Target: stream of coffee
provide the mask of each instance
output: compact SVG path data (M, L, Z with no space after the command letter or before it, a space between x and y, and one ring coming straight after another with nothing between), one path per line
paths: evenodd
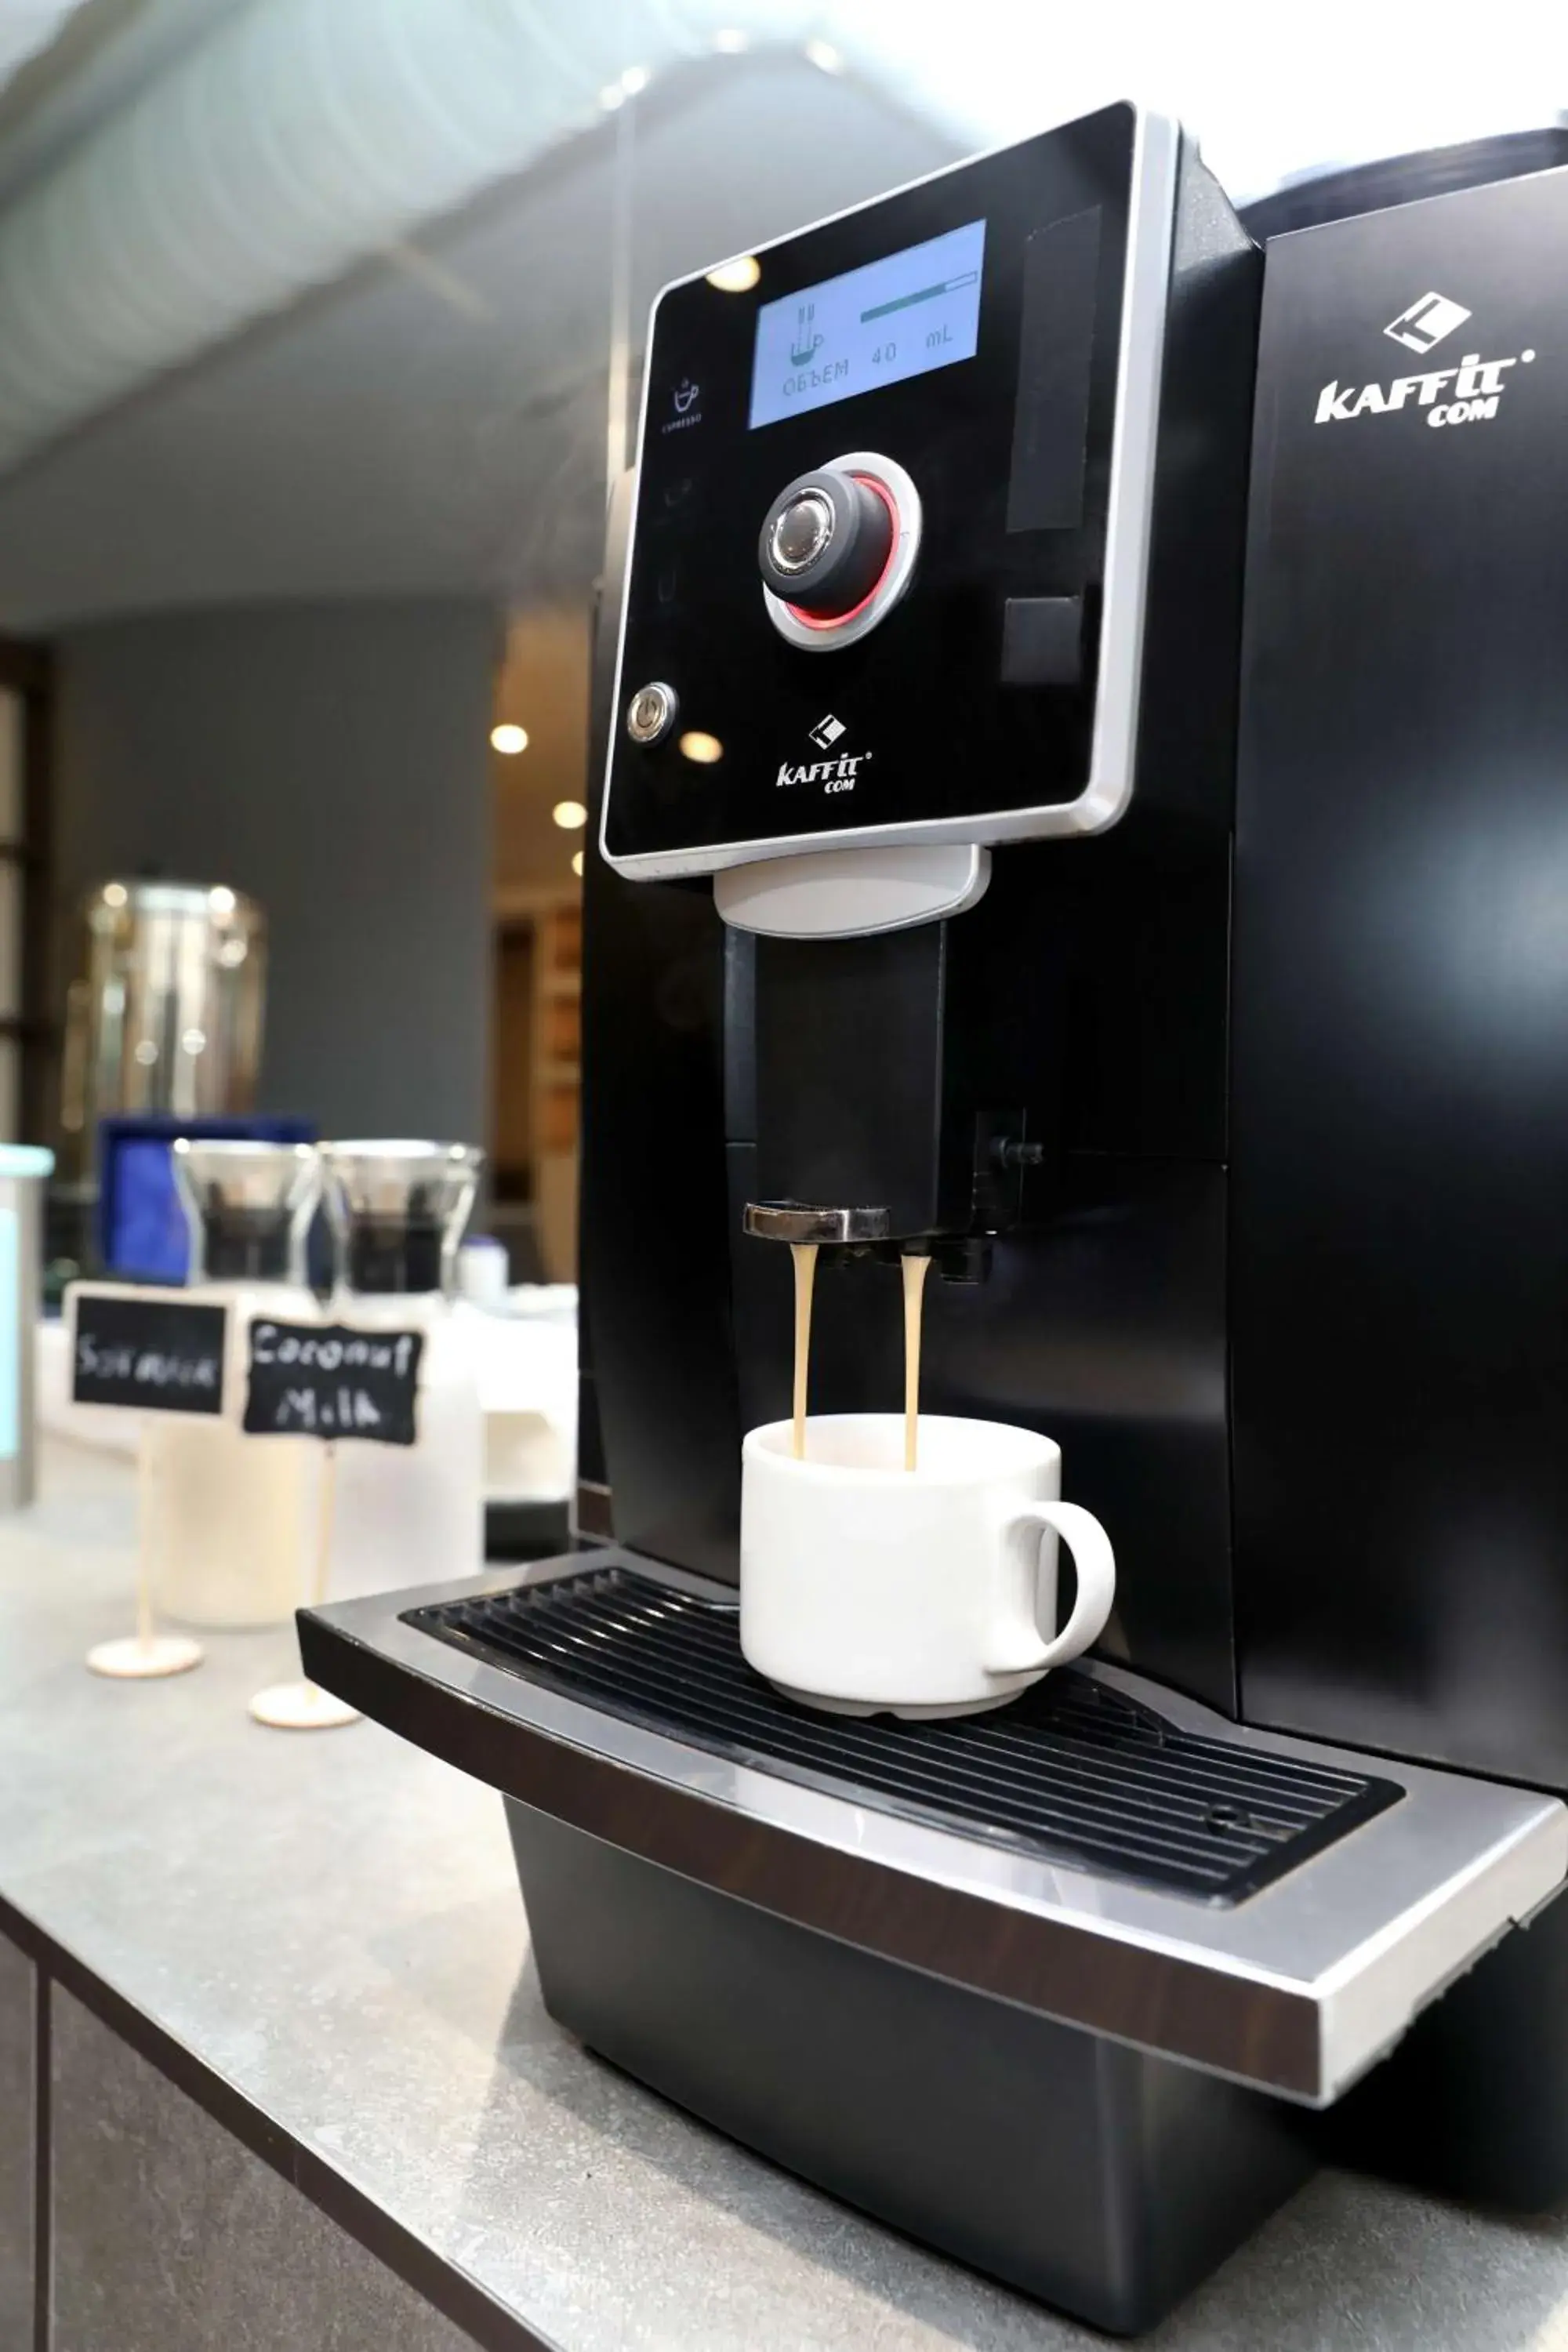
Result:
M930 1255L910 1253L901 1256L905 1336L904 1468L912 1472L918 1465L919 1407L923 1292L930 1264ZM805 1459L812 1307L817 1245L814 1244L791 1244L795 1283L795 1340L792 1442L794 1458Z
M919 1389L920 1380L923 1291L930 1263L930 1255L905 1253L901 1260L903 1288L905 1341L904 1470L912 1472L918 1465Z
M817 1253L817 1244L791 1244L795 1281L795 1352L793 1402L793 1453L795 1459L804 1459L813 1288Z

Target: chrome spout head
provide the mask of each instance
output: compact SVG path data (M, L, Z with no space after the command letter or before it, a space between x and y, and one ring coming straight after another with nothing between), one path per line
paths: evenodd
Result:
M795 1244L870 1244L889 1238L891 1216L885 1207L841 1207L787 1202L746 1203L743 1213L743 1229L748 1235Z

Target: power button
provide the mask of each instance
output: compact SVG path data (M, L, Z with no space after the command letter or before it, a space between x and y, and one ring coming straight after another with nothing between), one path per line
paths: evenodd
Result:
M673 688L661 681L651 681L637 690L628 700L626 716L626 730L630 740L641 748L651 748L666 736L675 722L679 700Z

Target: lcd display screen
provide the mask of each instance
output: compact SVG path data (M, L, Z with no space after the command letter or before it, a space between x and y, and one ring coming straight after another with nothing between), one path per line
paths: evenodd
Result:
M977 345L985 224L982 219L763 306L757 318L749 425L752 429L973 357Z

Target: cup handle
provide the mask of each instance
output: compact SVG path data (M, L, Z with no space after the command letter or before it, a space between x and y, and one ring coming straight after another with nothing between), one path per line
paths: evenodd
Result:
M1050 1640L1044 1639L1034 1623L999 1632L984 1664L985 1672L1003 1674L1041 1671L1078 1657L1098 1639L1110 1615L1115 1597L1115 1561L1110 1540L1098 1519L1087 1509L1068 1502L1050 1500L1024 1507L1011 1518L1009 1532L1030 1529L1053 1530L1068 1542L1077 1572L1077 1598L1068 1623Z

